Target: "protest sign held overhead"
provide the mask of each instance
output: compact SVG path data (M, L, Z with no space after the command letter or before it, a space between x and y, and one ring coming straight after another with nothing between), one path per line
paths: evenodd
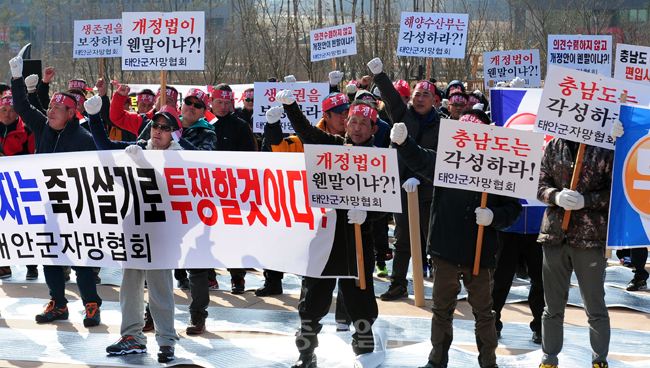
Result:
M280 105L276 100L275 95L282 90L287 89L292 91L301 110L310 122L315 126L323 117L323 113L321 107L322 100L329 94L329 85L326 83L288 83L284 82L280 83L270 82L254 82L254 89L253 132L258 133L263 133L266 122L266 111L272 107ZM283 114L280 121L283 133L295 133L292 126L285 114Z
M536 133L476 123L442 119L440 129L436 162L434 185L439 186L494 194L527 199L535 199L537 195L540 162L542 155L543 135Z
M121 57L122 53L122 19L104 19L102 20L74 20L73 58Z
M646 106L650 104L650 87L637 83L608 78L557 66L551 65L549 69L537 115L534 131L544 133L569 140L605 148L614 149L614 141L610 135L611 125L618 116L621 96L624 92L627 96L627 102Z
M607 77L611 77L612 51L612 36L602 35L548 35L547 76L551 76L550 69L550 65L556 65L593 74L603 75Z
M397 56L406 56L440 58L452 58L461 59L465 57L469 19L468 14L441 13L402 12L401 16L399 36L397 48Z
M205 12L123 12L122 17L122 23L124 31L122 70L203 70L205 57Z
M645 84L650 84L650 64L649 59L650 51L650 47L622 44L617 44L614 79L627 80Z
M527 87L541 87L541 72L539 54L539 50L536 49L532 50L519 50L505 51L483 52L484 76L485 80L484 87L486 90L490 87L489 82L491 79L495 84L499 82L508 82L517 77L522 78L525 82Z
M342 25L316 30L310 31L310 36L311 62L329 59L344 56L357 55L356 31L356 27L354 23Z
M400 186L396 150L353 146L317 145L304 145L310 205L325 208L358 209L372 211L401 213Z

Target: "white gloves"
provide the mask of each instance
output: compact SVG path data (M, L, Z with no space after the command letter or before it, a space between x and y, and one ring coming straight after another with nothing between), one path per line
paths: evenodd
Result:
M173 141L177 143L179 142L183 131L184 130L181 129L173 131L171 133Z
M472 93L474 94L479 98L481 98L483 96L481 91L477 89L478 90L476 90Z
M373 95L378 98L381 98L381 93L377 87L374 87L373 91Z
M99 113L101 109L102 104L102 100L100 96L99 95L95 95L84 102L84 106L86 111L89 115L94 115Z
M401 123L396 123L391 130L390 135L390 140L399 145L403 144L406 139L408 136L408 132L407 128L405 124L400 122Z
M404 190L408 193L414 193L416 189L420 182L419 180L413 177L408 179L407 179L402 186Z
M483 110L484 108L484 104L480 103L478 103L473 106L473 109Z
M492 223L493 219L493 212L488 208L483 209L479 207L475 208L476 220L477 225L484 226L488 226Z
M138 145L130 145L125 148L125 153L129 155L134 156L138 155L142 153L142 148Z
M517 77L510 82L510 87L513 88L525 88L525 81L521 78Z
M341 81L344 75L342 72L338 71L333 71L329 73L329 81L330 85L334 86L339 84Z
M291 90L282 90L276 94L276 100L281 103L287 105L289 105L295 102L296 100Z
M383 64L379 58L375 58L368 62L367 64L372 73L376 75L376 74L380 74L383 70Z
M617 118L612 125L610 135L615 139L621 137L624 133L624 129L622 123Z
M579 193L579 192L565 188L557 195L556 200L558 206L562 207L568 211L579 210L584 208L584 196Z
M23 61L22 57L18 56L13 58L9 61L9 63L12 75L14 78L18 78L22 77L23 65Z
M285 82L290 83L296 83L296 79L294 75L288 75L290 76L285 76L284 78Z
M348 210L348 223L351 224L358 224L360 225L364 223L367 216L367 212L364 210L363 210L352 209Z
M281 106L275 106L266 111L266 116L267 122L270 124L274 124L279 122L281 117L283 113L283 107Z
M441 107L443 108L447 108L449 104L449 100L447 99L443 99L441 102Z
M358 87L356 85L352 84L348 84L346 87L346 92L349 94L356 93L358 91Z
M39 80L38 75L34 74L31 74L25 78L25 84L29 92L35 89L37 85Z

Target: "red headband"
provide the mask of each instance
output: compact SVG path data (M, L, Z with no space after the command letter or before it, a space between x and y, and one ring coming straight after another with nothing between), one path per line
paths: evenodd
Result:
M69 93L72 95L77 99L78 103L82 103L83 104L85 100L85 97L76 93Z
M178 93L175 91L169 88L166 88L166 98L169 99L170 99L176 102L178 99ZM160 98L160 91L159 89L156 95L156 100L159 96Z
M7 106L13 106L13 99L11 95L7 96L4 96L4 97L0 99L0 107Z
M218 98L220 99L224 99L233 100L233 93L232 91L224 90L213 90L212 93L212 99Z
M358 87L359 89L361 86L360 82L356 81L358 80L350 80L348 84L349 85L354 85Z
M79 89L83 91L86 91L87 85L85 82L77 80L72 80L69 82L68 89Z
M349 103L347 96L344 94L339 94L334 96L333 96L324 100L321 107L322 111L325 112L340 105L347 104Z
M359 104L360 105L355 105L353 106L349 109L348 118L352 116L353 115L357 115L364 116L369 118L374 122L376 121L377 117L377 111L374 109L368 106Z
M252 90L250 91L245 91L244 93L244 97L249 98L254 98L254 91Z
M404 80L399 80L393 83L393 84L395 88L401 96L405 97L409 97L411 93L409 83Z
M427 90L428 91L434 95L435 95L435 86L432 84L426 81L422 81L418 83L417 84L414 89L416 90L421 89Z
M76 110L77 106L77 103L71 98L64 95L60 93L55 93L52 97L50 103L61 103L65 105L65 106Z
M466 114L462 116L461 116L459 120L461 122L467 122L481 124L485 124L484 122L474 115L470 114Z
M463 91L461 86L457 85L457 84L450 87L448 93L450 94L457 91Z
M435 101L441 102L441 97L437 94L435 94L434 97Z
M470 95L469 98L469 102L470 102L472 106L476 104L481 103L481 101L476 97L472 95Z
M146 93L141 94L137 95L136 100L138 102L142 102L140 101L154 103L154 96Z
M188 92L185 98L192 97L194 97L198 99L204 104L206 109L208 109L210 104L209 103L209 98L207 94L203 91L199 89L195 88L191 88Z
M454 95L450 97L449 102L450 100L450 104L452 104L456 102L459 102L463 104L467 105L468 102L466 98L463 96L459 94L458 95Z

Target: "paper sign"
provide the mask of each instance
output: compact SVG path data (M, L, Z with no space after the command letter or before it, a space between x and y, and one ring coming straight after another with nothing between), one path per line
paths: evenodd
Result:
M548 42L547 69L547 77L551 76L550 69L550 65L557 65L572 69L594 74L602 75L607 77L611 77L612 43L612 35L548 35Z
M121 17L124 30L124 36L122 66L122 70L203 70L205 55L205 12L124 12Z
M122 53L122 19L105 19L101 20L74 20L73 58L89 58L112 57L121 57Z
M355 23L352 23L328 28L310 31L310 38L311 62L329 59L344 56L348 56L357 54L356 31Z
M615 79L626 80L632 81L644 84L650 84L650 63L649 59L650 51L650 47L622 44L617 44L616 57L614 76Z
M469 22L467 14L409 12L402 12L397 50L397 56L407 56L441 58L455 58L460 59L464 58L467 40L467 31Z
M507 51L483 52L484 75L485 81L484 87L487 91L489 87L489 81L493 80L495 84L499 82L509 82L517 76L525 81L527 87L541 87L541 74L539 54L539 50L534 49L532 50L519 50Z
M397 151L393 149L388 149L365 147L326 145L304 145L304 151L307 174L310 205L324 208L359 209L371 211L402 213L399 177L397 162Z
M254 133L263 133L266 122L266 112L272 107L282 105L275 98L276 94L284 89L291 89L302 112L314 126L323 118L323 113L321 109L321 103L329 93L329 83L318 83L254 82L254 91L253 130ZM280 121L284 133L294 133L294 129L284 113Z
M637 83L608 78L557 66L551 65L545 83L535 125L533 130L569 140L614 150L614 139L610 136L611 124L618 118L621 94L626 93L628 103L648 106L650 102L650 87Z
M543 150L543 135L537 133L467 122L445 119L441 119L436 164L434 185L445 187L475 191L526 199L535 199L537 195L540 163Z

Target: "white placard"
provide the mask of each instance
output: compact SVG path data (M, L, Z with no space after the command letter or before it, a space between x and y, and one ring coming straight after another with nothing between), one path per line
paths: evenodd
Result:
M541 73L539 53L538 49L530 50L519 50L486 52L483 53L484 76L485 82L483 87L487 90L489 87L489 81L493 80L495 84L499 82L508 82L517 77L523 79L526 83L525 87L541 87Z
M297 102L303 113L314 126L323 118L323 113L321 109L321 103L329 93L329 83L318 83L254 82L254 90L253 133L263 133L266 122L266 111L272 107L282 105L275 98L276 94L284 89L288 89L292 90ZM285 114L283 114L280 121L284 133L295 133L292 126Z
M310 31L310 38L311 60L312 62L316 61L357 54L357 46L356 27L354 22L349 24L342 25L316 30Z
M614 73L614 78L617 79L631 81L648 85L650 82L650 63L649 59L650 53L650 47L622 44L618 42L616 52L616 57Z
M611 125L619 116L621 94L627 93L627 103L648 106L650 102L650 87L637 83L608 78L557 66L551 65L549 69L533 130L569 140L614 150L614 139L610 136Z
M467 14L441 13L402 12L397 50L397 56L406 56L440 58L455 58L460 59L464 58L467 40L467 31L469 22Z
M543 134L481 124L445 119L441 119L436 164L434 185L445 187L475 191L526 199L535 199L537 195L540 165L543 149Z
M603 75L609 77L611 76L612 52L612 35L548 35L547 72L547 79L550 75L550 65L556 65L593 74Z
M96 19L94 20L74 20L74 27L73 52L73 58L89 58L112 57L121 57L122 53L122 19Z
M122 70L204 70L205 50L205 12L122 12L122 20L124 35L122 65Z
M401 199L396 150L370 147L323 145L309 145L304 145L310 205L324 208L359 209L370 211L401 213Z

